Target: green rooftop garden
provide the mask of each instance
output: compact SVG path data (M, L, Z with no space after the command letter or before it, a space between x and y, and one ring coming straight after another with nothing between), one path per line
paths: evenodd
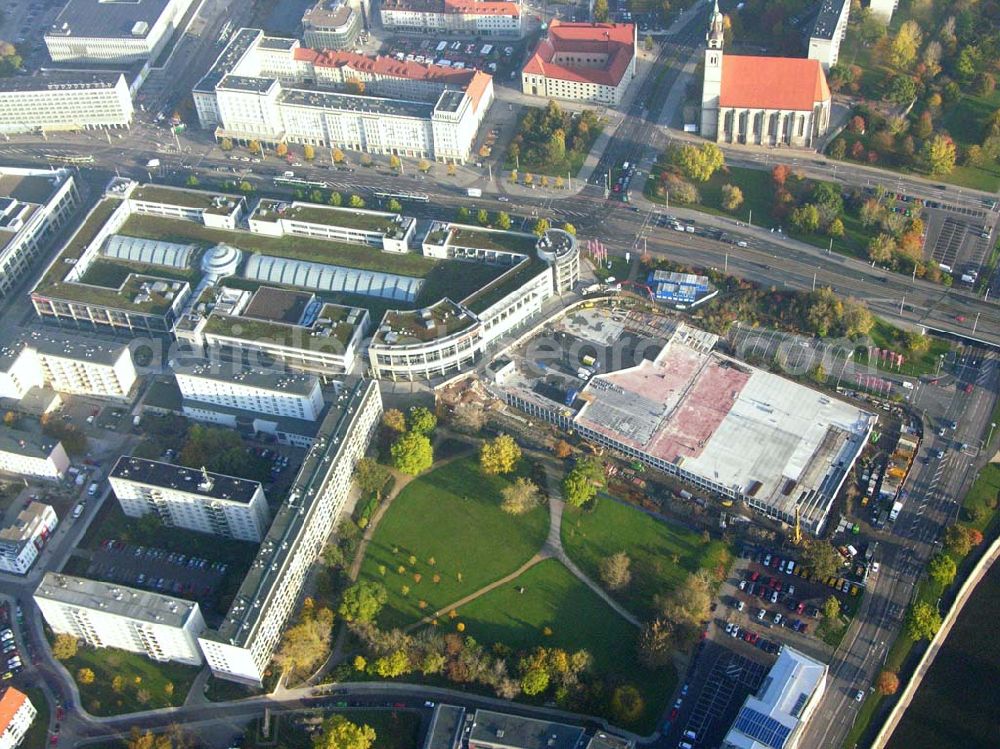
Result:
M491 283L464 299L462 303L476 314L480 314L493 305L548 268L545 262L532 255L508 271Z
M449 299L443 299L431 307L410 311L388 311L381 322L390 326L393 332L402 337L393 342L403 344L419 341L428 341L438 339L465 329L473 325L475 321L471 315L464 314L460 307ZM433 322L433 327L427 327L427 322ZM384 334L378 336L384 340Z
M65 247L46 273L39 287L62 281L73 266L65 262L66 259L79 259L83 252L122 201L116 198L106 198L97 204L84 222L74 234Z
M454 246L532 254L535 249L537 238L532 235L498 231L482 231L465 227L453 229L450 244Z
M235 317L231 315L213 314L209 316L205 326L205 333L244 339L248 341L261 341L281 346L292 346L305 349L322 349L324 340L334 340L346 346L354 334L355 326L346 321L350 308L327 304L320 316L330 318L333 322L328 326L331 331L330 337L309 335L318 326L307 328L302 326L256 319L251 317ZM336 310L342 310L342 314L338 314Z
M196 242L210 244L226 243L245 251L314 262L333 264L358 269L392 273L422 278L430 274L441 261L414 254L388 254L370 246L299 236L273 237L249 232L214 229L192 222L145 215L131 215L120 232L133 236L175 242Z
M144 185L133 190L130 196L134 200L154 202L180 206L187 208L203 209L207 212L222 215L228 215L235 208L216 205L216 199L221 197L235 204L242 200L241 196L221 193L191 190L176 189L152 185Z
M300 221L330 226L356 229L361 231L376 232L384 235L394 233L396 224L389 215L382 215L347 209L328 208L316 205L296 204L285 212L283 218L295 221Z

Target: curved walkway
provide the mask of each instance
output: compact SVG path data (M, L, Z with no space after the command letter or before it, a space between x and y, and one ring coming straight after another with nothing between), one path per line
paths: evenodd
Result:
M556 495L558 488L558 481L554 486L550 486L551 495L548 502L550 519L548 535L540 551L514 571L469 594L464 597L425 616L416 622L403 629L406 633L428 624L452 610L457 609L506 584L513 581L533 566L547 559L556 559L572 574L599 597L620 616L634 627L641 628L641 622L609 595L571 560L563 548L561 537L561 524L565 503L561 497ZM543 464L548 482L552 483L550 456L543 456Z

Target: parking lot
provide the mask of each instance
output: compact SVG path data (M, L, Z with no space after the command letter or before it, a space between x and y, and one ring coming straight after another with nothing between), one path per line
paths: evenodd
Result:
M12 626L10 607L6 601L0 604L0 648L2 648L2 661L0 661L0 677L4 681L8 681L23 670L22 656L15 638ZM18 613L20 618L20 609Z
M855 577L854 565L846 564L838 574L829 579L817 580L790 555L765 548L747 547L742 549L728 581L723 584L719 594L724 608L715 621L717 641L728 642L739 652L748 654L755 650L775 655L785 643L813 657L825 659L830 655L830 647L819 638L816 630L821 618L820 610L824 601L832 595L840 601L842 611L855 611L864 593L864 583Z
M202 603L211 602L219 590L229 568L227 564L156 547L131 544L115 539L105 539L97 550L92 553L85 572L85 576L127 586L180 597Z
M719 745L746 697L758 690L771 664L754 660L713 643L707 643L702 658L702 668L688 698L682 695L670 713L675 722L665 728L673 738L692 744L709 747ZM689 709L684 709L686 700L691 700Z
M926 226L925 255L954 276L955 282L970 286L975 283L994 243L998 213L987 208L974 208L950 206L934 201L927 201L922 213Z

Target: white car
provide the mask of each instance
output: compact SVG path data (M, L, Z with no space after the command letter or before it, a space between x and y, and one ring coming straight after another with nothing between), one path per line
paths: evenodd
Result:
M747 580L742 580L739 582L739 586L738 586L741 591L746 589Z
M745 608L745 602L740 600L737 604L737 610L742 612Z
M762 609L760 609L756 618L762 622L766 614L766 610Z
M860 703L864 700L865 694L864 690L863 690L858 689L856 693L855 698L856 701Z
M734 626L733 622L727 622L726 625L725 630L726 634L731 634L733 630L733 626Z
M778 599L778 591L774 591L773 590L770 598L771 603L777 603Z
M780 624L782 620L782 616L780 613L776 612L774 615L774 617L773 621L775 625L780 625Z

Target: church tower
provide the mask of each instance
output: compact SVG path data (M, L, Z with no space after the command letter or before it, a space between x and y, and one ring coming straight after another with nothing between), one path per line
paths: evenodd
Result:
M705 53L700 135L713 141L717 140L719 123L719 101L721 92L724 33L724 18L718 6L718 0L715 0L708 32L706 36L707 46Z

